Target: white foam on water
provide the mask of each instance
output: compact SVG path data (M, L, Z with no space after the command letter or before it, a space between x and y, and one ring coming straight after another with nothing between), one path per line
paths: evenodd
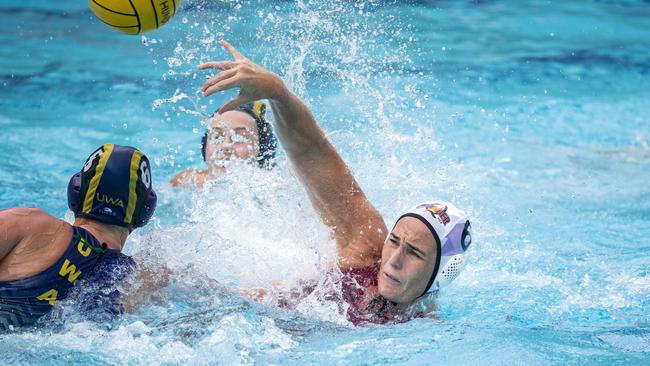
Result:
M292 285L301 279L318 278L320 272L333 265L335 258L335 244L330 236L330 232L321 222L309 202L305 192L286 167L279 167L271 172L245 165L231 167L231 173L206 185L204 189L192 193L192 202L185 212L176 213L190 223L176 227L163 228L136 238L134 242L134 252L155 248L172 270L185 270L190 263L193 270L225 283L233 283L243 287L270 287L275 280Z

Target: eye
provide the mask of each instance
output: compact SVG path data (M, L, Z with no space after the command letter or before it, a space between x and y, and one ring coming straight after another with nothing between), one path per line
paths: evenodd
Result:
M389 240L394 246L398 246L399 245L399 241L396 239L392 237L390 237Z
M233 143L248 143L250 140L251 139L242 134L236 134L232 137Z
M408 254L413 256L419 259L423 259L423 257L417 252L411 248L409 247L407 247L407 252Z
M225 135L222 133L217 132L213 132L210 137L210 140L211 142L216 144L217 143L223 142L225 138Z

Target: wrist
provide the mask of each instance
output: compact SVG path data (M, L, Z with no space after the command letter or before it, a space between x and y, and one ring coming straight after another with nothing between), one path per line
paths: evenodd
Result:
M274 91L272 97L268 98L271 102L279 104L287 104L291 98L292 94L290 90L286 86L281 78L277 74L273 74L274 84Z

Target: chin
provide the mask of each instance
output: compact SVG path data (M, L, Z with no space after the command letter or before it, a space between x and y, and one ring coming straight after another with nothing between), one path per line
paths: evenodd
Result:
M400 302L400 298L401 292L396 289L391 287L384 284L380 281L378 284L378 293L385 298L390 301L398 303Z

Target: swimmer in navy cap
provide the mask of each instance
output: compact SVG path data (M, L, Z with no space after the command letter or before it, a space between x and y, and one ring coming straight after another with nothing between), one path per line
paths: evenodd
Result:
M74 286L93 286L97 293L86 301L93 311L100 304L108 306L108 311L117 313L121 311L114 288L116 282L124 280L134 267L133 260L121 252L129 234L135 229L146 225L154 213L156 205L156 195L153 189L149 161L143 153L135 148L110 144L105 144L94 151L87 159L81 171L73 175L68 184L68 204L75 216L75 222L71 225L36 208L14 208L0 211L0 330L11 330L30 325L49 312L58 301L66 298Z
M343 300L351 305L347 313L348 319L355 324L406 320L430 310L434 294L457 277L465 262L465 253L471 243L471 228L467 215L450 203L438 200L422 202L402 214L389 232L382 217L366 197L350 170L318 124L307 106L288 89L280 77L249 60L225 40L221 45L230 52L234 59L200 64L199 69L212 69L220 71L207 80L202 89L205 96L233 88L239 88L239 95L219 109L220 114L254 100L267 99L273 111L275 130L299 178L308 191L312 203L324 222L331 228L338 247L338 266L343 273Z
M218 177L226 173L227 167L234 160L251 163L263 168L268 168L272 167L276 151L277 142L270 124L266 119L266 105L261 101L255 101L237 106L232 110L221 113L215 113L207 130L201 140L201 150L203 159L208 169L188 169L176 175L170 182L173 186L196 186L200 188L207 181Z

